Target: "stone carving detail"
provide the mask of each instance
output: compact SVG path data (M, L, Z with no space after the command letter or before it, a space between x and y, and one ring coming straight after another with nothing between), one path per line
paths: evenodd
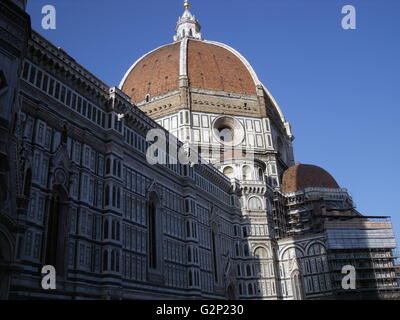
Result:
M65 171L61 169L57 169L55 172L54 179L54 184L62 185L65 186L67 181Z
M171 108L172 106L172 104L169 104L165 105L156 107L144 108L146 114L149 114L153 113L167 109Z
M218 103L210 102L206 100L203 101L199 100L193 100L193 104L198 105L202 105L209 106L226 109L243 110L250 111L252 110L251 107L246 104L246 103L240 106L239 105L235 105L228 103ZM254 108L253 112L258 110Z

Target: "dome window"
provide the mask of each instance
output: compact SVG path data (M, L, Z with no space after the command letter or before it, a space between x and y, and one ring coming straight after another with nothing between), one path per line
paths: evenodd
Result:
M243 127L240 122L232 117L225 116L218 118L214 121L213 126L213 132L215 139L222 144L231 146L235 146L243 142L244 136L244 131Z
M223 171L224 175L225 175L229 178L231 179L234 178L234 171L232 167L225 167Z
M227 127L222 127L218 129L218 135L221 141L225 142L230 143L232 142L234 133L231 127L225 126Z

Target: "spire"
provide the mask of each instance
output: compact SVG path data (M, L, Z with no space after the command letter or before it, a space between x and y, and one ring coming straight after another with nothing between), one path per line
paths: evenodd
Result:
M189 10L190 6L189 0L184 0L184 12L182 16L178 20L176 27L176 34L174 37L174 41L179 41L185 38L192 38L202 40L202 34L200 33L201 27L199 21L195 17Z

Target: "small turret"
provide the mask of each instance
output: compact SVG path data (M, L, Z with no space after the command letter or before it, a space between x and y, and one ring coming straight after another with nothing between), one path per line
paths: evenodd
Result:
M201 26L199 22L195 17L189 10L190 7L189 0L185 0L184 5L185 10L182 16L178 20L176 28L176 34L174 37L174 41L179 41L185 38L191 38L200 40L204 40L201 33Z

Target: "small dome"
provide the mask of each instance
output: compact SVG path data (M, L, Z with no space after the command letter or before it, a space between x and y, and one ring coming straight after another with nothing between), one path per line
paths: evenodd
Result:
M283 176L282 183L282 191L285 193L290 193L295 192L309 188L314 187L321 188L325 188L336 189L340 188L334 178L325 170L317 166L301 164L299 163L285 171Z

